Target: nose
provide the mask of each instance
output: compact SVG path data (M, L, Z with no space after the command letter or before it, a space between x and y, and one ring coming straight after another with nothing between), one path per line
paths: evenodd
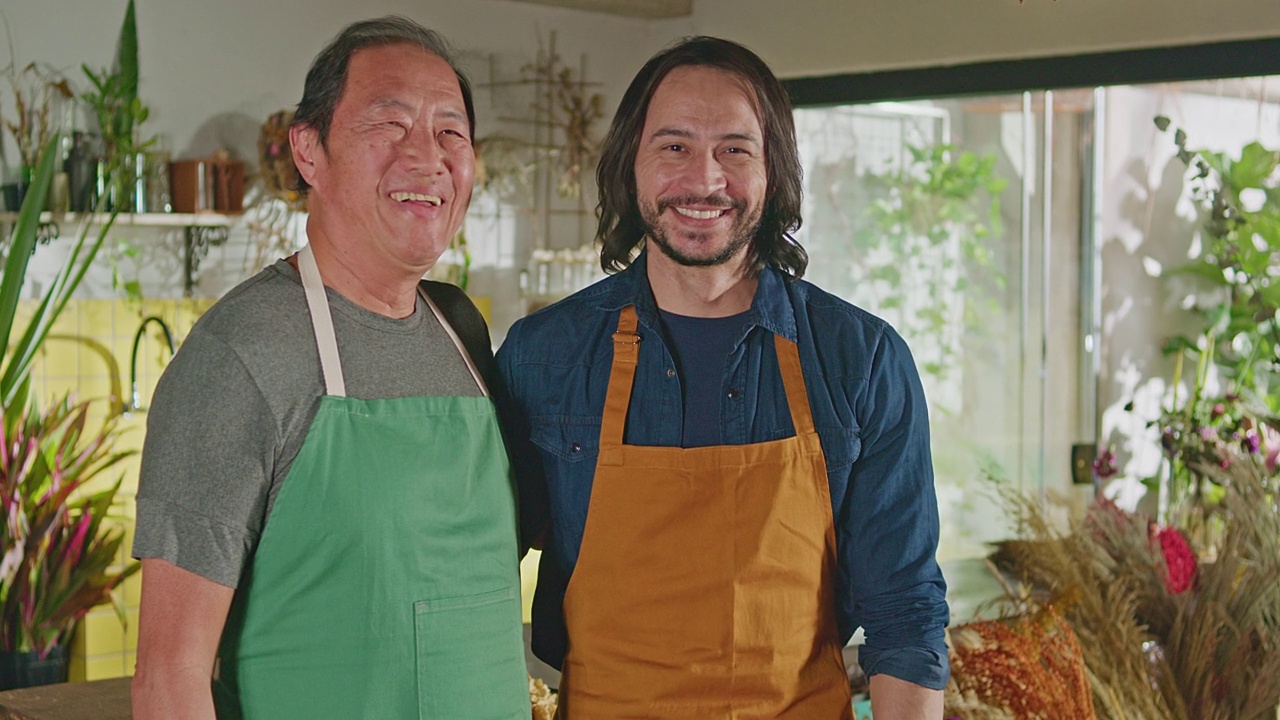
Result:
M414 169L432 174L439 174L445 171L445 149L441 146L438 134L430 129L422 129L414 128L404 145L403 157L412 164Z
M686 167L684 178L686 189L692 194L704 196L709 196L723 190L727 184L725 171L714 152L697 153L692 157Z

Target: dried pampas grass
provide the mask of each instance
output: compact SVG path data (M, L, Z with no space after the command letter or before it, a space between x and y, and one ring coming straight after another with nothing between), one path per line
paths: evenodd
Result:
M1054 607L1078 637L1098 717L1107 720L1272 720L1280 699L1280 508L1261 464L1244 459L1224 468L1201 468L1225 488L1222 511L1226 526L1214 548L1194 548L1200 556L1217 558L1172 583L1172 563L1167 563L1153 521L1141 515L1127 513L1102 499L1064 532L1053 529L1039 504L1013 491L1005 494L1008 509L1025 531L1025 539L1000 543L992 558L1001 573L1015 582L1007 586L1007 601L1024 613Z

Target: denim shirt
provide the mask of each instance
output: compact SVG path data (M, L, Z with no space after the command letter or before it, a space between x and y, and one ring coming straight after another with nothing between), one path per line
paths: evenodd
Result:
M789 280L772 268L763 270L743 334L724 366L720 413L724 444L759 443L795 435L771 334L797 342L810 403L826 461L837 543L836 615L842 644L861 626L867 639L858 656L867 676L881 673L934 689L943 688L950 673L943 633L949 617L944 579L935 558L940 530L930 453L926 399L909 351L900 336L884 321L803 281ZM544 547L533 611L533 648L538 657L559 668L567 646L562 603L582 542L598 451L601 417L612 363L613 339L621 307L636 305L641 341L624 441L632 445L680 446L682 431L682 390L675 364L666 345L642 254L630 267L514 324L497 356L505 387L494 393L504 415L520 488L523 542Z

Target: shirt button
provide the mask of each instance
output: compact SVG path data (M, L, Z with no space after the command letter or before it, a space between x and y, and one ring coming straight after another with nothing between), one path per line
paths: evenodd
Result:
M728 399L735 399L739 394L739 389L730 389L727 393Z
M581 448L580 444L576 442L571 444L570 449L571 453L576 453L580 452Z
M675 375L675 370L672 368L668 368L666 372L667 377L672 379Z

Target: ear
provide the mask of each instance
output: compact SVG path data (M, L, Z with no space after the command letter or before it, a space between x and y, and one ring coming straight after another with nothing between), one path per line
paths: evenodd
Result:
M310 125L295 125L290 126L289 133L290 145L295 165L302 179L314 187L317 173L317 164L325 150L320 143L318 130Z

